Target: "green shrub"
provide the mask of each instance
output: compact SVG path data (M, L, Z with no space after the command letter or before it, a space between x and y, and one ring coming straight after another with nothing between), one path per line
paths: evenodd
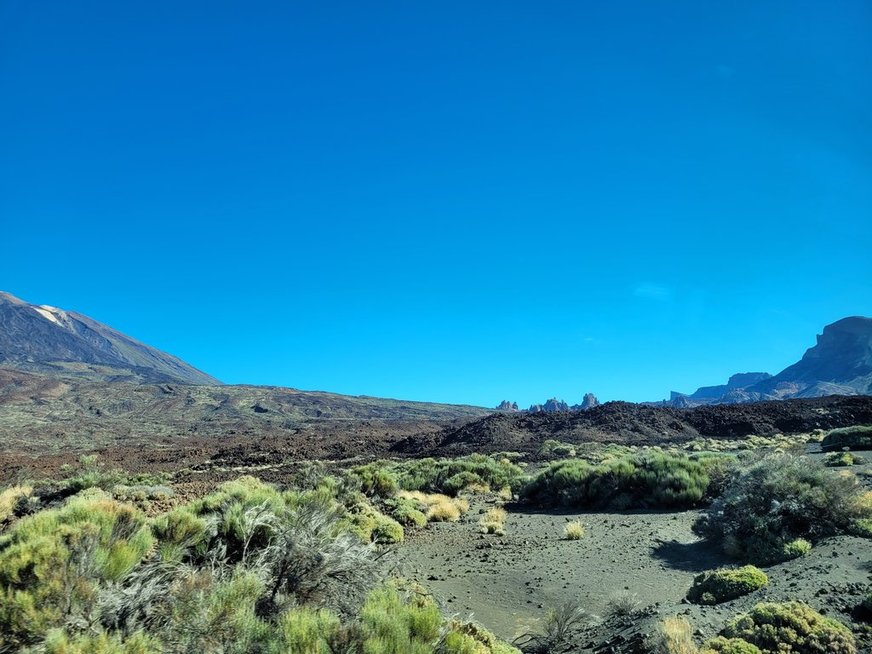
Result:
M700 604L716 604L732 600L757 590L768 584L768 578L766 574L754 566L748 565L740 568L730 569L724 569L703 573L695 577L693 584L687 595L688 599L692 602Z
M488 486L483 478L474 472L468 470L464 470L446 479L442 483L442 492L450 495L455 496L465 489L475 486Z
M163 650L159 643L153 639L141 633L137 633L123 639L120 635L102 632L97 634L80 634L72 638L64 631L56 629L51 631L47 634L43 648L44 654L160 654Z
M811 543L805 539L801 538L797 538L785 544L782 550L784 560L789 560L808 555L811 551L812 547Z
M521 654L520 650L500 641L489 631L475 623L453 620L448 624L446 633L439 654Z
M756 646L764 654L779 654L786 651L795 654L856 654L857 650L853 636L848 628L836 620L822 616L804 603L793 601L782 603L759 603L747 614L734 619L720 634L728 639L739 639Z
M855 457L849 452L832 452L826 456L824 462L827 467L849 467L855 465Z
M272 647L272 653L277 654L332 654L334 650L331 646L331 642L336 636L340 629L340 622L338 617L326 610L301 607L284 613L278 620L278 637Z
M770 456L736 473L721 497L717 498L694 526L697 533L722 546L726 553L741 560L764 564L784 560L786 545L799 538L814 542L824 537L848 532L856 528L856 521L872 516L872 509L864 499L861 485L853 475L834 474L823 466L805 457L795 457L783 454Z
M703 499L710 481L706 461L679 455L649 453L641 455L608 460L598 465L592 465L582 460L572 459L553 463L531 480L521 491L522 498L540 505L602 508L607 507L622 509L633 507L693 507Z
M399 489L397 474L389 468L389 464L382 462L376 462L352 468L348 473L359 482L362 492L368 496L378 496L384 498L392 497Z
M400 523L379 511L364 499L350 509L348 515L343 522L349 525L350 531L358 536L364 542L374 542L384 544L398 543L404 541L404 530Z
M725 638L720 636L708 642L702 652L702 654L763 654L757 646L740 639L732 638Z
M387 585L372 592L363 607L361 614L361 624L364 636L363 641L363 654L432 654L437 640L442 622L441 614L431 598L421 592L413 592L403 599L395 587Z
M427 518L420 504L411 498L399 496L385 501L385 507L388 514L395 520L401 524L407 526L424 527L427 523Z
M400 487L405 490L455 495L471 484L488 486L493 489L500 489L506 487L517 488L524 473L521 468L505 458L497 459L481 454L474 454L454 459L438 459L426 458L400 464L397 470Z
M574 457L576 454L576 450L575 446L552 439L546 439L540 446L538 452L539 456L548 457Z
M271 640L271 626L257 616L256 604L266 591L264 583L253 573L237 567L230 578L226 580L219 579L209 570L196 571L183 577L173 584L168 609L169 615L163 631L166 640L172 642L176 651L193 652L221 652L227 654L246 654L261 649Z
M208 525L206 520L195 515L187 507L178 507L152 520L152 532L159 542L162 559L166 561L180 561L187 550L197 547L201 552L207 538Z
M154 539L143 515L131 506L118 503L103 492L93 489L72 498L60 508L42 511L19 521L0 540L0 646L30 644L52 627L59 627L67 620L78 616L87 619L95 609L98 587L104 582L118 582L137 565L151 548Z
M853 426L831 430L826 436L821 443L821 447L824 452L828 452L845 448L853 450L867 450L872 449L872 426Z

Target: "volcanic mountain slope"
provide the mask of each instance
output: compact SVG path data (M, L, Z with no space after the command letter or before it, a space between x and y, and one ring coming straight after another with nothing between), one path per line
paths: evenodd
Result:
M300 454L316 457L331 454L310 446L307 433L333 434L341 442L344 457L370 450L372 446L354 435L360 431L379 441L395 432L404 434L439 429L454 420L478 418L490 411L472 406L425 403L260 386L169 384L135 384L86 380L0 369L0 451L41 453L56 450L79 451L112 446L177 447L190 440L228 443L238 438L256 446L255 439L292 439Z
M221 384L218 380L204 373L175 357L137 341L107 326L81 314L44 305L32 305L4 292L0 292L0 365L14 369L110 381L167 382L193 384Z

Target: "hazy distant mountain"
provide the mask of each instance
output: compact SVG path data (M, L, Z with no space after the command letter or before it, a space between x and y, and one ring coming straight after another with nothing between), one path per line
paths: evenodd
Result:
M763 373L744 373L731 377L727 385L703 387L691 394L672 393L668 404L683 407L719 403L740 403L764 400L818 397L829 395L872 395L872 318L860 317L848 317L826 326L817 338L816 345L808 349L801 360L773 376Z
M700 401L711 400L718 400L732 391L743 390L748 387L772 377L771 374L763 372L750 372L748 373L738 373L731 376L726 384L720 385L700 387L692 394L684 394L673 391L671 395L671 399L682 396L690 400L696 400Z
M146 345L84 315L44 305L32 305L4 292L0 292L0 365L21 370L112 381L117 380L148 382L172 382L192 384L221 384L218 380L202 372L173 356Z

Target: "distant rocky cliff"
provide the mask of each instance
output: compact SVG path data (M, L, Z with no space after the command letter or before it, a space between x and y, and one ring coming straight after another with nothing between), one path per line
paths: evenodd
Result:
M809 348L799 361L773 376L766 373L742 373L733 375L725 385L702 387L690 395L673 391L666 404L678 407L697 406L703 404L742 403L766 400L819 397L830 395L872 395L872 318L860 317L848 317L826 326L813 347Z

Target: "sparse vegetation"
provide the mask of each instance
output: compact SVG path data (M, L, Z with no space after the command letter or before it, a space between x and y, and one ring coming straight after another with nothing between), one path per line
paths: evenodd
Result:
M862 493L862 488L854 475L834 475L824 467L806 458L787 455L772 455L736 474L722 496L716 500L695 526L698 533L722 545L726 553L738 559L763 564L783 560L789 550L784 547L800 538L813 542L821 538L854 530L858 520L868 519L872 512Z
M590 622L590 617L582 607L575 602L566 602L558 607L549 610L543 624L541 633L526 633L513 642L526 654L548 654L565 651L574 642L577 632L586 624Z
M695 577L693 584L687 595L689 601L700 604L716 604L732 600L757 590L768 584L768 577L764 572L752 565L748 565L740 568L724 569L703 573Z
M626 591L622 591L611 596L606 604L605 617L629 617L636 613L640 608L641 604L637 594Z
M401 540L402 526L373 507L362 494L349 493L334 478L317 478L310 489L283 491L249 476L222 484L215 492L149 520L140 510L95 487L80 492L58 506L18 519L0 538L0 650L33 647L58 654L180 654L193 651L218 651L232 654L259 652L318 654L345 651L366 654L467 654L510 654L518 652L479 626L458 621L445 622L432 599L420 587L379 582L382 571L374 544ZM442 517L445 504L458 513L468 507L464 499L420 494L394 504L413 515L422 502ZM15 498L27 495L27 489L18 488L4 496Z

